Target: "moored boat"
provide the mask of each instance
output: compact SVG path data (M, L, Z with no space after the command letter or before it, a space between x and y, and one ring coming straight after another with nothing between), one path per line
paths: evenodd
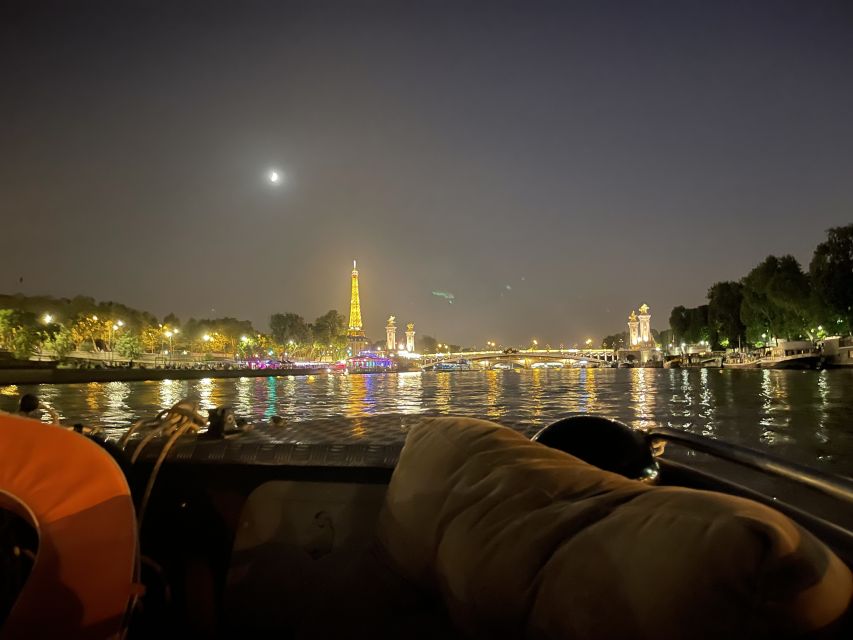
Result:
M758 360L758 367L764 369L813 369L818 367L821 361L822 353L809 341L781 341L776 345L765 350L765 355Z
M776 345L767 347L756 352L748 353L738 352L727 354L720 364L723 368L738 369L812 369L819 368L823 361L823 353L810 341L781 341Z
M835 336L824 339L821 343L821 347L824 366L831 368L840 368L853 367L853 337L849 336L844 337Z
M349 373L384 373L392 371L395 369L394 361L389 358L372 354L360 354L359 356L351 357L346 360L346 371Z

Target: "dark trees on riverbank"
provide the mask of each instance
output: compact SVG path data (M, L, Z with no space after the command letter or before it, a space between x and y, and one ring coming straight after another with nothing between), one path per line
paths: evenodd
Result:
M817 246L809 268L809 273L814 291L819 303L843 320L848 332L853 326L853 224L845 227L832 228L828 232L828 239Z
M765 343L773 338L792 339L816 339L827 335L849 333L853 324L853 225L828 230L828 240L817 246L807 274L793 256L769 256L754 268L738 282L718 282L707 291L708 304L693 308L675 307L670 316L670 325L677 342L696 343L705 340L715 347L732 347L741 341L751 344Z

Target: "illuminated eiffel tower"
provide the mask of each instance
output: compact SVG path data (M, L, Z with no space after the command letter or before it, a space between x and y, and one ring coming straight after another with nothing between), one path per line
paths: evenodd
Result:
M360 307L359 285L358 278L359 274L354 259L351 277L351 297L349 321L347 335L347 339L350 355L356 356L366 347L367 341L363 328Z

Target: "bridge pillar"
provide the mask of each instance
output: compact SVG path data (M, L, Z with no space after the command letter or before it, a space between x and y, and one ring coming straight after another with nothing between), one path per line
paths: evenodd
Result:
M414 323L407 323L406 340L406 350L414 354L415 350L415 345L414 338L415 334L414 327Z
M386 326L386 347L389 352L394 352L396 349L396 331L395 316L391 315L388 319Z

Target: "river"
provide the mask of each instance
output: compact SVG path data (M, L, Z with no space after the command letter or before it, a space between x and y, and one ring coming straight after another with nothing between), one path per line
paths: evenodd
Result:
M691 369L608 369L584 368L351 375L102 383L1 387L0 409L13 411L19 394L33 391L58 411L65 421L102 425L114 434L140 417L148 417L188 396L198 401L203 409L229 404L241 415L260 422L277 414L289 421L389 413L432 413L474 416L501 422L530 434L562 416L581 413L594 413L616 418L636 427L669 426L774 452L788 459L844 475L853 475L853 370L795 371Z

